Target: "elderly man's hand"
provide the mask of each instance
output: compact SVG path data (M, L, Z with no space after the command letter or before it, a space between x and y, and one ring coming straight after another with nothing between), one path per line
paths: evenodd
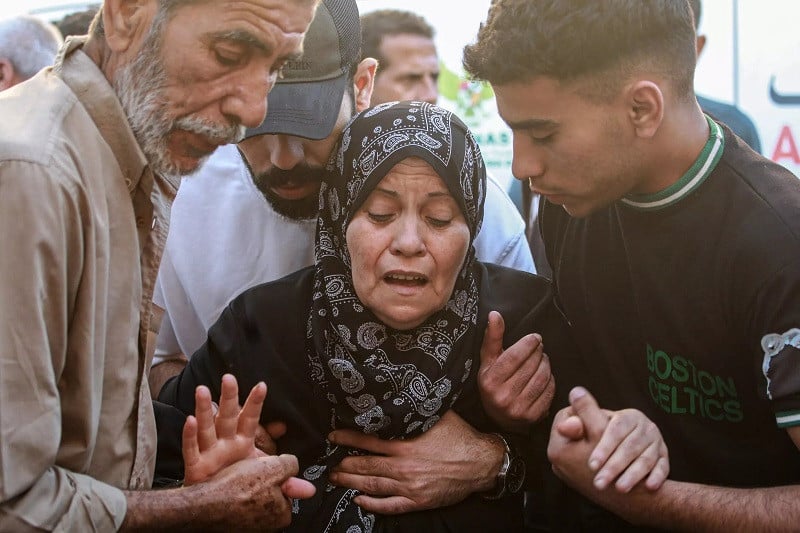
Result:
M227 467L204 482L186 488L186 496L203 515L201 530L224 531L268 531L287 527L291 520L291 498L310 498L315 490L312 484L293 477L298 471L298 461L292 454L245 459Z
M330 479L334 484L358 490L364 493L355 499L356 503L368 511L383 514L396 514L441 507L459 502L472 493L490 490L494 485L502 461L504 446L498 437L477 432L454 412L448 411L429 431L411 440L383 440L357 432L346 430L335 430L328 438L335 444L362 449L377 455L347 457L332 471Z
M478 380L483 406L492 419L506 429L512 431L525 431L530 424L538 421L547 414L555 393L555 383L548 358L544 352L542 340L538 333L525 336L507 349L503 350L504 321L500 313L491 310L481 349L481 364L478 374Z
M585 389L578 387L569 392L571 405L557 413L552 427L548 453L554 472L577 490L598 502L600 498L598 493L613 484L618 492L627 493L641 482L650 490L658 490L670 473L667 448L657 427L640 411L630 409L613 412L600 409L595 400Z

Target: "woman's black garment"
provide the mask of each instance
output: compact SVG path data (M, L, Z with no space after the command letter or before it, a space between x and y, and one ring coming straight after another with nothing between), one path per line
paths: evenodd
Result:
M262 424L278 419L287 423L288 433L278 442L279 452L297 455L301 473L326 453L326 436L331 427L332 405L310 378L305 346L308 309L313 285L314 267L309 267L280 280L255 287L242 294L230 304L210 331L207 343L191 357L185 370L162 388L159 400L174 405L187 414L194 413L194 390L200 383L211 388L213 398L218 398L222 374L230 373L238 377L241 403L255 384L263 380L268 384L268 393L262 413ZM473 365L478 369L480 346L489 310L497 310L503 315L506 327L503 345L507 346L530 332L541 333L550 358L560 357L568 340L564 320L553 303L550 283L543 278L492 264L474 263L473 273L480 287L477 335L470 351ZM374 531L486 531L520 531L522 527L522 504L520 494L490 502L476 495L449 507L395 516L378 516ZM476 429L483 432L501 431L487 417L480 403L476 380L472 378L454 405L454 410ZM541 468L546 459L542 449L526 458L529 475ZM294 517L290 531L313 531L302 513ZM545 440L550 428L545 425L537 430Z

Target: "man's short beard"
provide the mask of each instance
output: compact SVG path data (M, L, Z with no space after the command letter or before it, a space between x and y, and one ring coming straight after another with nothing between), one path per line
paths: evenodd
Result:
M324 169L310 167L304 164L299 165L290 170L284 170L273 168L269 171L257 174L253 171L244 155L240 149L240 155L248 169L254 183L271 207L280 215L295 220L306 220L316 218L319 210L319 204L318 193L299 200L288 200L277 195L272 189L285 184L290 181L296 184L301 184L313 182L321 184L326 173Z
M186 116L175 120L170 117L165 91L167 77L161 53L162 33L168 16L160 11L154 19L153 24L139 52L131 62L120 67L114 79L113 85L134 135L153 171L161 175L176 176L193 172L195 169L183 170L172 156L167 145L169 132L179 129L202 135L210 140L221 144L236 143L244 137L245 127L239 124L230 124L220 125L195 116ZM200 164L206 159L202 157Z
M319 210L319 202L318 195L314 194L300 200L288 200L277 195L261 180L256 178L254 182L270 205L278 214L293 220L307 220L317 218Z

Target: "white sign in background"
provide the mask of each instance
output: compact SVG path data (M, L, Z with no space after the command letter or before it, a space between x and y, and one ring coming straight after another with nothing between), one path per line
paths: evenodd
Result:
M756 123L761 138L763 154L800 175L800 35L797 31L797 23L800 18L800 3L796 0L771 0L767 2L740 0L738 4L739 20L738 43L739 70L737 79L739 91L739 105Z

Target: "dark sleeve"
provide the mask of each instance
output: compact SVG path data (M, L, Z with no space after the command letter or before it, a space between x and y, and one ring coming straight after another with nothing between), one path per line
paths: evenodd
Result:
M757 377L761 396L770 401L778 427L800 426L800 307L796 304L800 299L800 268L795 260L778 271L760 286L753 299L743 299L742 312L748 325L747 332L749 342L760 368Z
M157 448L155 472L153 484L153 488L159 488L173 486L184 478L184 469L182 451L182 430L187 416L175 407L153 400L153 407L157 432Z

